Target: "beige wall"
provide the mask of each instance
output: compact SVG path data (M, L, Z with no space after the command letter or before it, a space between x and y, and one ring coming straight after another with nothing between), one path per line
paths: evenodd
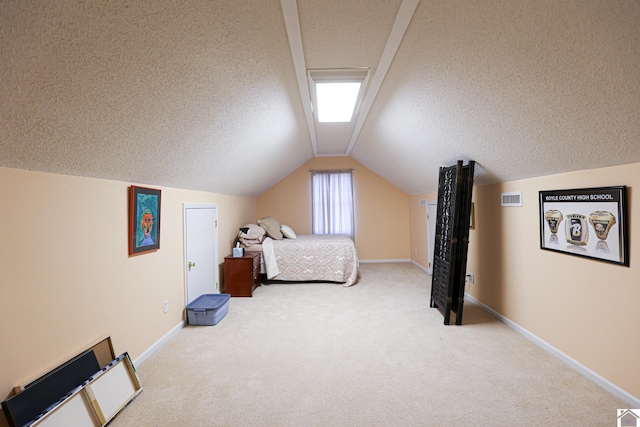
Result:
M291 226L297 234L311 234L312 228L311 197L311 176L308 170L337 169L354 168L353 177L355 204L355 242L359 258L363 260L408 260L410 256L410 227L409 196L398 188L350 157L317 157L310 160L257 198L257 217L272 216L284 224Z
M134 359L184 320L183 204L217 204L219 225L219 265L230 251L238 227L255 218L255 199L159 187L162 191L161 246L158 252L128 257L128 183L0 168L0 231L2 250L0 261L0 390L6 394L16 385L54 364L102 335L111 335L116 353L128 351ZM162 306L163 300L169 300L169 313L163 315ZM0 426L5 421L0 415Z
M636 397L640 398L640 342L637 337L640 320L640 266L634 256L634 242L640 242L640 198L635 197L634 190L640 186L640 163L621 166L576 172L499 184L474 187L476 228L470 232L468 271L475 273L475 283L466 289L471 295L609 381ZM539 236L538 191L547 190L610 186L628 185L630 267L622 266L540 249ZM500 207L500 192L523 191L524 207Z
M0 343L0 389L8 392L12 387L102 335L111 335L118 354L127 350L134 359L183 320L184 292L182 203L218 204L219 221L219 264L230 248L238 227L270 214L300 233L309 233L311 226L309 169L354 168L354 186L356 193L356 241L361 259L409 259L427 267L425 208L419 206L420 199L435 200L435 192L408 196L350 157L314 158L256 199L160 187L162 191L162 238L160 251L131 258L127 254L127 183L0 168L0 245ZM640 271L633 258L633 243L640 241L640 228L634 226L640 207L632 194L640 182L640 163L623 166L570 173L474 188L476 229L471 230L468 271L475 273L475 283L466 289L471 295L634 396L640 396L640 372L637 368L640 345L635 337L640 320ZM611 185L628 185L631 267L625 267L539 249L538 191ZM524 208L500 208L500 195L504 191L524 191ZM168 298L171 312L163 315L161 305Z

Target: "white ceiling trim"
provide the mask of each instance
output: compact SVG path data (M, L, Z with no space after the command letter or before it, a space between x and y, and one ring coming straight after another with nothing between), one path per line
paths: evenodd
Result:
M420 0L403 0L398 12L397 16L376 70L361 106L352 136L346 151L346 155L350 155L353 148L358 139L359 134L363 126L372 105L377 95L389 69L410 22Z
M293 61L304 112L311 141L314 156L318 155L317 141L313 116L311 109L311 100L307 78L307 73L305 60L298 12L296 0L281 0L281 4L288 36Z

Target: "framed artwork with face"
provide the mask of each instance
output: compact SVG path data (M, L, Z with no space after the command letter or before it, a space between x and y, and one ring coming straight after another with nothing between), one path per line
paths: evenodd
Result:
M129 203L129 255L136 255L152 251L157 251L160 246L160 228L161 198L161 190L134 186L130 186Z

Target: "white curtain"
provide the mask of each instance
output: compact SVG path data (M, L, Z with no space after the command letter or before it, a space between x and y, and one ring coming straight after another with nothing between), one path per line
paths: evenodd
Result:
M312 171L312 198L313 234L344 234L354 240L354 210L352 176L352 170L341 170L339 171Z

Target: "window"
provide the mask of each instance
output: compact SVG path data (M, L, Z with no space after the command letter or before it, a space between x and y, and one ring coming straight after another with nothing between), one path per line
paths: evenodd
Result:
M318 122L351 122L358 97L360 90L361 83L357 82L346 82L344 83L316 83L317 108L318 112Z
M341 170L337 171L312 171L312 234L344 234L353 239L355 234L352 170Z
M351 122L356 116L363 94L368 75L368 68L358 68L354 69L307 69L313 112L318 123L344 122Z

